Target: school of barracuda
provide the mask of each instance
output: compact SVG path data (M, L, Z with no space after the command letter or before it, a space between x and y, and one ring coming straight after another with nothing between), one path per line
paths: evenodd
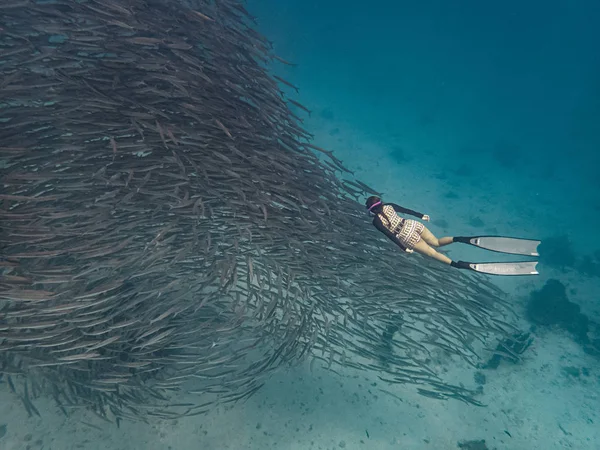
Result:
M277 367L295 365L311 358L331 370L342 365L376 372L386 382L416 384L423 395L477 402L471 390L444 382L434 356L458 357L475 366L481 351L514 332L512 313L503 294L485 281L400 252L372 230L359 199L373 190L356 179L331 152L318 148L289 107L305 108L282 91L285 80L270 75L268 64L290 64L273 53L271 43L259 34L243 4L234 0L4 0L0 6L0 266L0 375L31 414L39 414L34 399L49 394L66 415L84 407L109 420L167 418L205 413L216 405L245 398L257 391Z

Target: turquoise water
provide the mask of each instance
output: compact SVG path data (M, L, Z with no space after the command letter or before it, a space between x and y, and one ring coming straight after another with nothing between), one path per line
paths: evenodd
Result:
M274 68L303 89L298 97L314 112L308 122L320 138L367 181L396 180L401 187L406 176L428 186L407 192L387 192L401 204L408 203L416 209L430 201L438 203L437 216L453 224L463 210L472 216L482 210L495 212L495 219L484 227L505 234L534 234L542 238L557 235L567 235L574 250L591 256L600 245L596 230L600 210L598 177L600 132L597 125L600 114L600 61L595 44L599 39L600 5L593 1L561 2L510 2L492 6L479 2L378 2L368 7L347 2L250 2L261 27L283 57L299 63L298 67L278 67ZM482 227L476 216L471 223ZM431 181L442 180L430 189Z
M494 3L473 1L373 2L368 4L351 2L288 1L284 2L252 2L262 29L273 41L279 55L299 65L280 69L285 78L302 87L299 97L313 113L309 122L319 137L364 180L386 192L388 200L431 214L435 233L495 233L545 239L540 276L533 279L493 279L513 296L525 320L536 322L527 314L527 300L551 278L566 286L567 300L578 305L593 324L599 320L600 306L600 240L597 231L600 220L600 185L598 181L600 155L600 58L598 54L600 3L592 1L556 2L531 1ZM539 327L534 352L526 364L488 374L488 383L498 386L495 398L503 405L499 411L478 411L481 427L476 437L499 449L564 448L600 448L596 426L597 420L599 369L597 355L583 352L563 326ZM384 443L380 448L457 448L439 436L428 443L416 440L431 433L431 423L425 413L420 431L410 430L411 444ZM492 432L487 426L512 415L511 423L520 422L518 433ZM447 435L468 434L473 424L460 421L447 426ZM546 314L565 312L548 297ZM598 330L592 325L586 329L588 338L597 339ZM490 256L473 252L474 259ZM577 431L566 430L565 420Z
M377 2L366 7L348 2L255 2L254 9L264 32L275 42L275 48L287 58L298 62L299 66L284 72L302 87L301 100L314 106L323 119L332 114L337 123L345 123L385 145L404 139L406 155L429 151L443 171L446 162L480 164L494 157L485 168L494 178L530 180L543 190L563 180L571 192L581 192L580 186L592 195L598 160L599 60L596 48L600 32L597 27L600 9L596 2L509 2L492 6L479 2ZM440 143L434 148L425 148L432 139ZM476 155L460 155L460 150L472 150ZM585 209L598 207L596 201ZM566 198L555 200L560 206Z

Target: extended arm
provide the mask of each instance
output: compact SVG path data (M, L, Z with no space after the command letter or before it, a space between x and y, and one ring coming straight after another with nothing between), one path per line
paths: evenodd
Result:
M407 208L405 208L394 203L386 203L391 206L399 213L408 214L417 217L421 219L424 217L424 214L415 211Z
M406 247L402 244L396 235L395 235L385 227L379 218L380 217L375 217L373 221L373 225L380 231L384 234L404 251L406 251Z

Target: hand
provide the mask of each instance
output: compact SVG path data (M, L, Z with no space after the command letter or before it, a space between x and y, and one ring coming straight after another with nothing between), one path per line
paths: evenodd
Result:
M423 215L422 220L429 222L430 220L430 216L428 215Z

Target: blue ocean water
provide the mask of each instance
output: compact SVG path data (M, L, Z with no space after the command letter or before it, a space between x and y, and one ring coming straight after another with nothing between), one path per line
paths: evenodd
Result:
M302 100L335 115L336 120L350 124L367 134L376 134L381 141L397 135L418 135L423 140L432 135L444 134L448 139L435 150L436 158L457 160L456 150L466 146L474 147L478 154L468 160L476 164L481 153L490 154L503 144L514 147L514 162L520 171L514 173L494 172L504 179L512 176L541 178L540 182L553 182L553 177L565 179L574 191L584 181L586 190L593 189L598 157L599 59L596 47L600 33L596 25L600 16L600 6L594 1L556 2L505 2L501 5L475 1L377 2L366 7L359 3L303 1L251 2L262 29L273 41L277 50L286 57L298 62L299 66L284 72L302 87ZM511 165L511 157L499 157L500 165Z
M302 88L298 95L291 91L289 95L315 111L306 121L329 146L364 179L375 182L404 175L388 173L402 167L424 183L434 178L445 180L436 192L387 193L417 208L424 201L445 204L433 214L451 221L453 208L489 210L493 204L499 216L489 229L515 235L515 225L541 237L565 234L576 251L594 253L600 246L596 231L600 209L598 176L600 132L600 58L598 54L600 5L595 1L553 2L505 2L500 5L474 1L449 2L441 1L412 2L384 1L366 5L350 2L287 1L283 2L250 1L262 32L271 39L277 52L283 57L297 63L298 67L280 66L273 70ZM373 170L372 162L381 163L385 169ZM350 138L346 132L350 130L360 138Z
M592 1L558 2L505 2L501 5L474 1L449 2L441 1L410 2L382 1L365 6L361 3L335 1L321 2L308 0L279 2L253 1L251 5L258 18L261 30L271 39L280 53L299 63L299 68L286 71L302 88L302 99L336 112L336 119L358 125L367 132L390 134L429 125L428 134L452 127L458 128L466 139L494 140L502 137L515 139L530 159L531 169L538 171L541 164L552 163L562 166L564 160L593 177L590 163L597 161L598 76L600 60L597 51L600 5ZM438 149L449 154L453 148ZM532 149L527 143L537 143Z
M257 16L261 31L273 41L277 54L299 66L275 66L275 71L301 89L299 94L287 90L288 95L313 110L305 128L315 132L316 140L332 150L364 180L386 193L386 199L431 214L435 234L487 233L543 239L539 278L493 280L513 295L524 320L531 320L526 301L544 286L561 286L592 325L600 320L600 181L600 55L596 49L600 38L600 4L596 1L510 1L499 3L472 1L383 1L371 2L295 0L289 1L250 1L251 9ZM497 394L507 409L519 410L525 425L520 431L521 439L499 442L493 432L479 434L494 449L563 448L600 449L596 427L597 418L589 414L598 407L600 374L597 356L565 344L564 327L556 326L551 333L538 335L538 346L530 364L494 375L520 392ZM432 424L424 417L421 431L411 430L412 439L397 447L391 440L380 448L458 448L438 438L430 447L418 439ZM546 287L545 313L561 311L549 298L561 294ZM534 384L525 380L547 370L556 375ZM586 338L598 340L598 329L589 325ZM538 391L555 397L555 404L539 400ZM460 421L451 428L456 434L471 427ZM498 420L492 417L481 411L482 423ZM473 258L491 258L483 253L471 252ZM580 389L581 397L573 396L571 389ZM529 435L524 431L530 426L536 430ZM534 436L547 435L546 443ZM566 420L575 431L563 427ZM530 418L549 416L538 422Z

